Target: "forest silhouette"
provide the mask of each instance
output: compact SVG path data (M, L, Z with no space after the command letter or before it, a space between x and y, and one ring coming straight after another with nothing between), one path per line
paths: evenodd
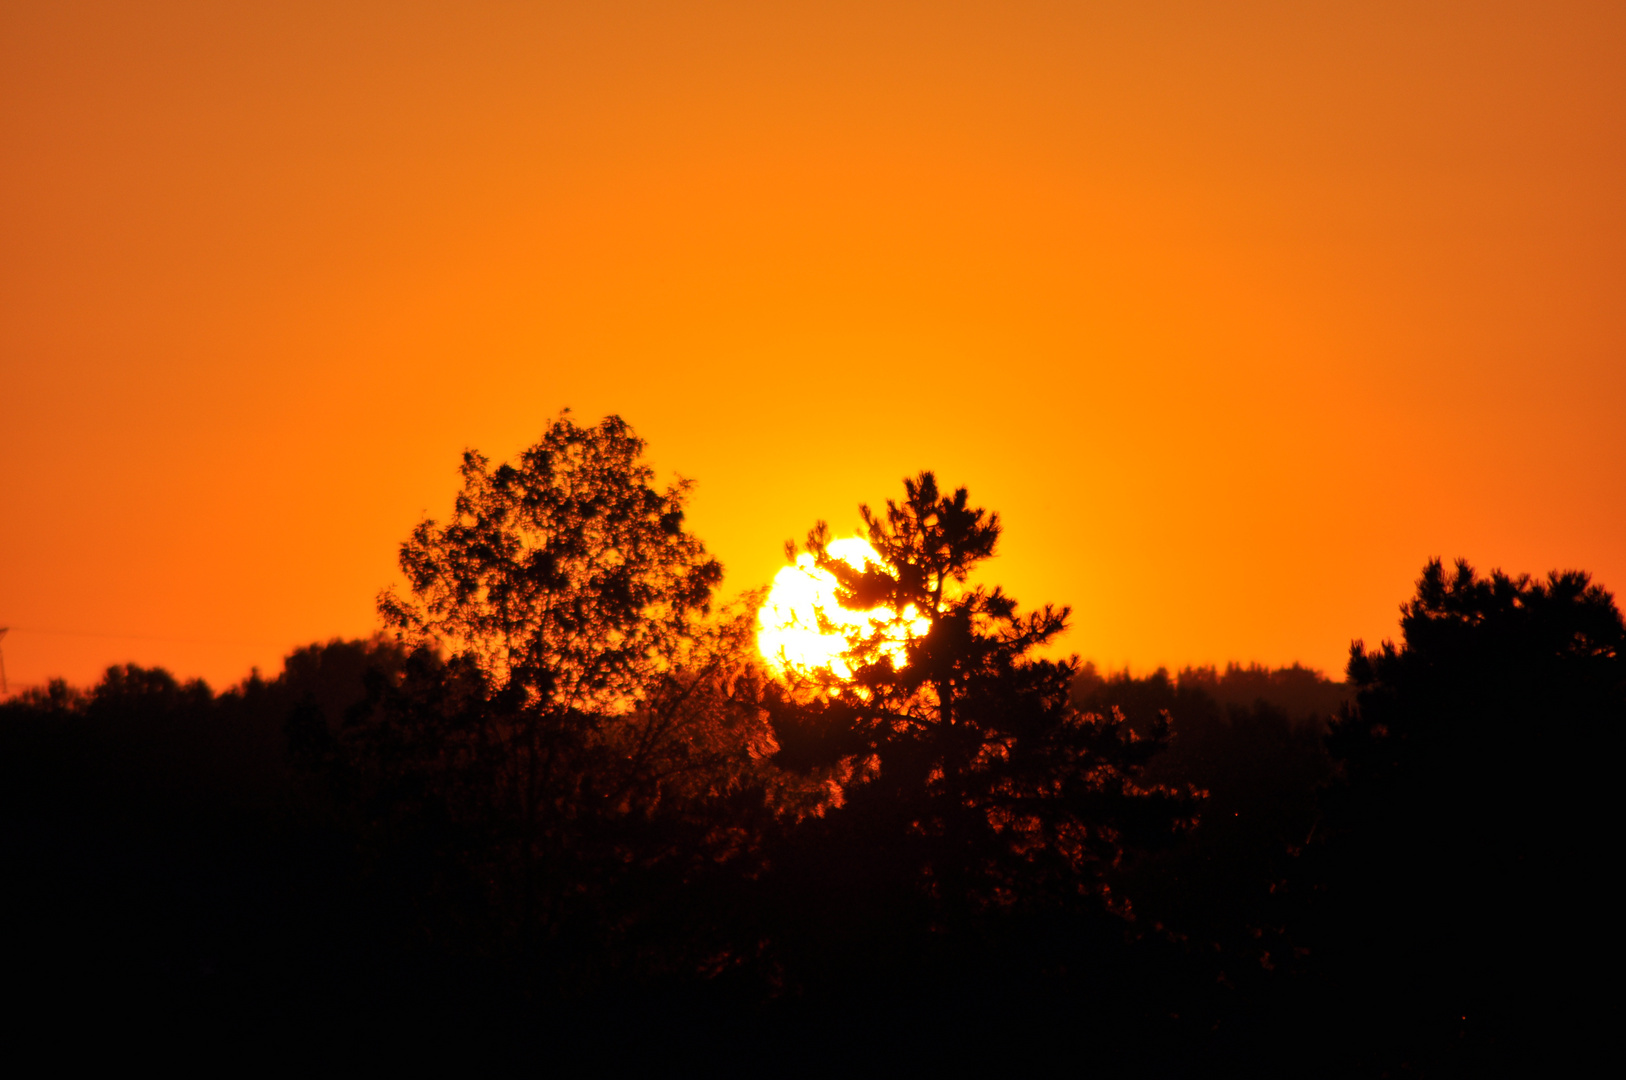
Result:
M1603 1003L1583 992L1609 921L1595 923L1611 789L1603 764L1626 712L1626 627L1611 595L1575 571L1533 579L1429 562L1401 613L1399 643L1353 644L1345 682L1296 666L1109 673L1046 648L1066 626L1066 608L1026 608L976 575L999 541L1000 519L923 471L882 509L860 511L880 564L859 569L829 556L822 522L801 547L837 579L844 604L924 612L930 626L899 655L877 634L850 638L848 679L826 671L772 673L755 650L755 594L721 602L721 568L684 524L687 484L658 487L639 438L617 417L584 427L564 413L512 464L467 452L451 516L422 522L400 548L404 585L379 597L385 633L296 649L277 673L218 692L157 669L117 665L88 690L55 682L0 703L0 806L14 975L40 1015L102 1016L154 1040L253 1039L262 1056L344 1053L366 1062L444 1053L521 1065L587 1067L637 1059L677 1069L732 1065L783 1072L1068 1063L1071 1070L1160 1075L1478 1075L1560 1055L1600 1022Z

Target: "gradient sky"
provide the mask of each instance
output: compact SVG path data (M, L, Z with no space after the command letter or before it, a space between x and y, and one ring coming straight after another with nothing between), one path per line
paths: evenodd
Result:
M0 2L0 620L10 681L92 680L107 663L136 660L226 684L307 641L369 633L400 542L423 513L446 513L463 447L512 456L564 405L585 421L619 412L649 441L656 466L697 479L691 524L727 565L730 591L764 584L817 517L844 531L917 469L931 468L1004 517L1004 546L987 574L1023 601L1073 605L1067 648L1110 666L1296 660L1338 673L1352 637L1387 637L1425 559L1437 555L1520 572L1579 567L1626 590L1626 11L1615 3L675 3L28 3Z

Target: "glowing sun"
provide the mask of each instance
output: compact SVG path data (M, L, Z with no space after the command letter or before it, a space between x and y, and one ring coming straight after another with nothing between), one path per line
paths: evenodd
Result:
M758 649L777 674L810 674L823 668L843 679L851 677L851 669L841 655L854 641L880 631L884 644L881 651L901 667L906 658L906 642L925 633L931 624L911 604L900 616L887 606L861 612L843 607L837 598L835 575L816 566L812 554L803 553L776 575L769 595L759 612ZM857 569L882 563L870 544L859 537L831 541L827 553Z

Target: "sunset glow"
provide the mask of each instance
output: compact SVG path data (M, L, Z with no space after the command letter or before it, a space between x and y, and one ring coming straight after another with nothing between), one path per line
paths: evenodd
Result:
M842 655L855 641L880 629L888 643L882 652L900 666L905 661L907 641L927 631L930 621L911 605L899 616L886 607L859 612L842 606L837 598L835 575L816 566L812 554L802 553L793 564L778 571L770 593L759 612L758 649L766 660L781 675L793 672L806 675L825 668L844 680L852 671ZM830 542L827 552L857 569L881 563L875 551L865 540L855 537Z
M1619 594L1626 582L1626 84L1626 4L1115 4L383 3L225 5L176 0L81 5L14 0L0 8L0 303L1 621L10 690L95 682L109 663L137 662L228 686L307 643L376 631L375 596L398 579L397 546L423 513L448 504L465 447L508 461L564 406L585 422L618 414L649 442L652 467L696 481L686 523L728 570L716 602L768 585L784 565L780 544L822 518L852 534L852 511L925 467L968 489L1007 523L997 580L1026 605L1067 604L1076 614L1061 649L1110 668L1297 661L1338 677L1353 639L1381 641L1427 557L1526 571L1582 566Z
M1505 1063L1606 1059L1596 946L1614 931L1595 872L1614 850L1615 743L1626 709L1626 0L1009 2L672 0L0 0L0 845L18 1030L103 1029L116 1063L181 1034L231 1065L265 1057L512 1063L602 1074L671 1058L693 1071L849 1072L859 1060L954 1064L986 1080L1051 1059L1109 1075L1478 1075Z

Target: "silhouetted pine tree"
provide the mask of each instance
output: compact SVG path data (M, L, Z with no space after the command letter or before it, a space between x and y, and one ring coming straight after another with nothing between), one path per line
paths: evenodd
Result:
M1626 628L1611 596L1582 573L1553 573L1544 581L1496 573L1481 579L1465 561L1448 574L1437 559L1426 566L1414 599L1402 607L1402 645L1352 646L1348 674L1357 696L1328 738L1343 775L1326 802L1326 901L1318 945L1327 977L1344 993L1342 1010L1379 1060L1422 1068L1479 1053L1483 1068L1523 1049L1546 1061L1566 1051L1598 1000L1590 987L1596 961L1607 851L1613 847L1615 749L1626 714Z
M792 979L875 994L927 987L958 1002L928 1022L938 1027L1008 989L1018 995L1105 970L1125 924L1105 911L1115 905L1104 873L1132 847L1165 842L1187 822L1193 805L1187 796L1137 782L1147 762L1163 745L1158 731L1142 738L1117 714L1079 713L1068 701L1077 661L1042 659L1032 655L1064 629L1068 611L1048 606L1024 615L1002 590L969 582L975 566L993 554L1000 531L998 516L970 506L965 488L944 496L928 471L905 483L905 498L878 515L861 506L868 539L882 561L861 571L827 555L828 531L822 522L809 534L807 548L837 580L844 605L920 613L930 624L897 663L885 627L850 643L851 679L816 673L794 682L771 707L781 764L800 769L835 768L846 774L840 807L801 827L779 854L780 901L790 916L779 943Z

